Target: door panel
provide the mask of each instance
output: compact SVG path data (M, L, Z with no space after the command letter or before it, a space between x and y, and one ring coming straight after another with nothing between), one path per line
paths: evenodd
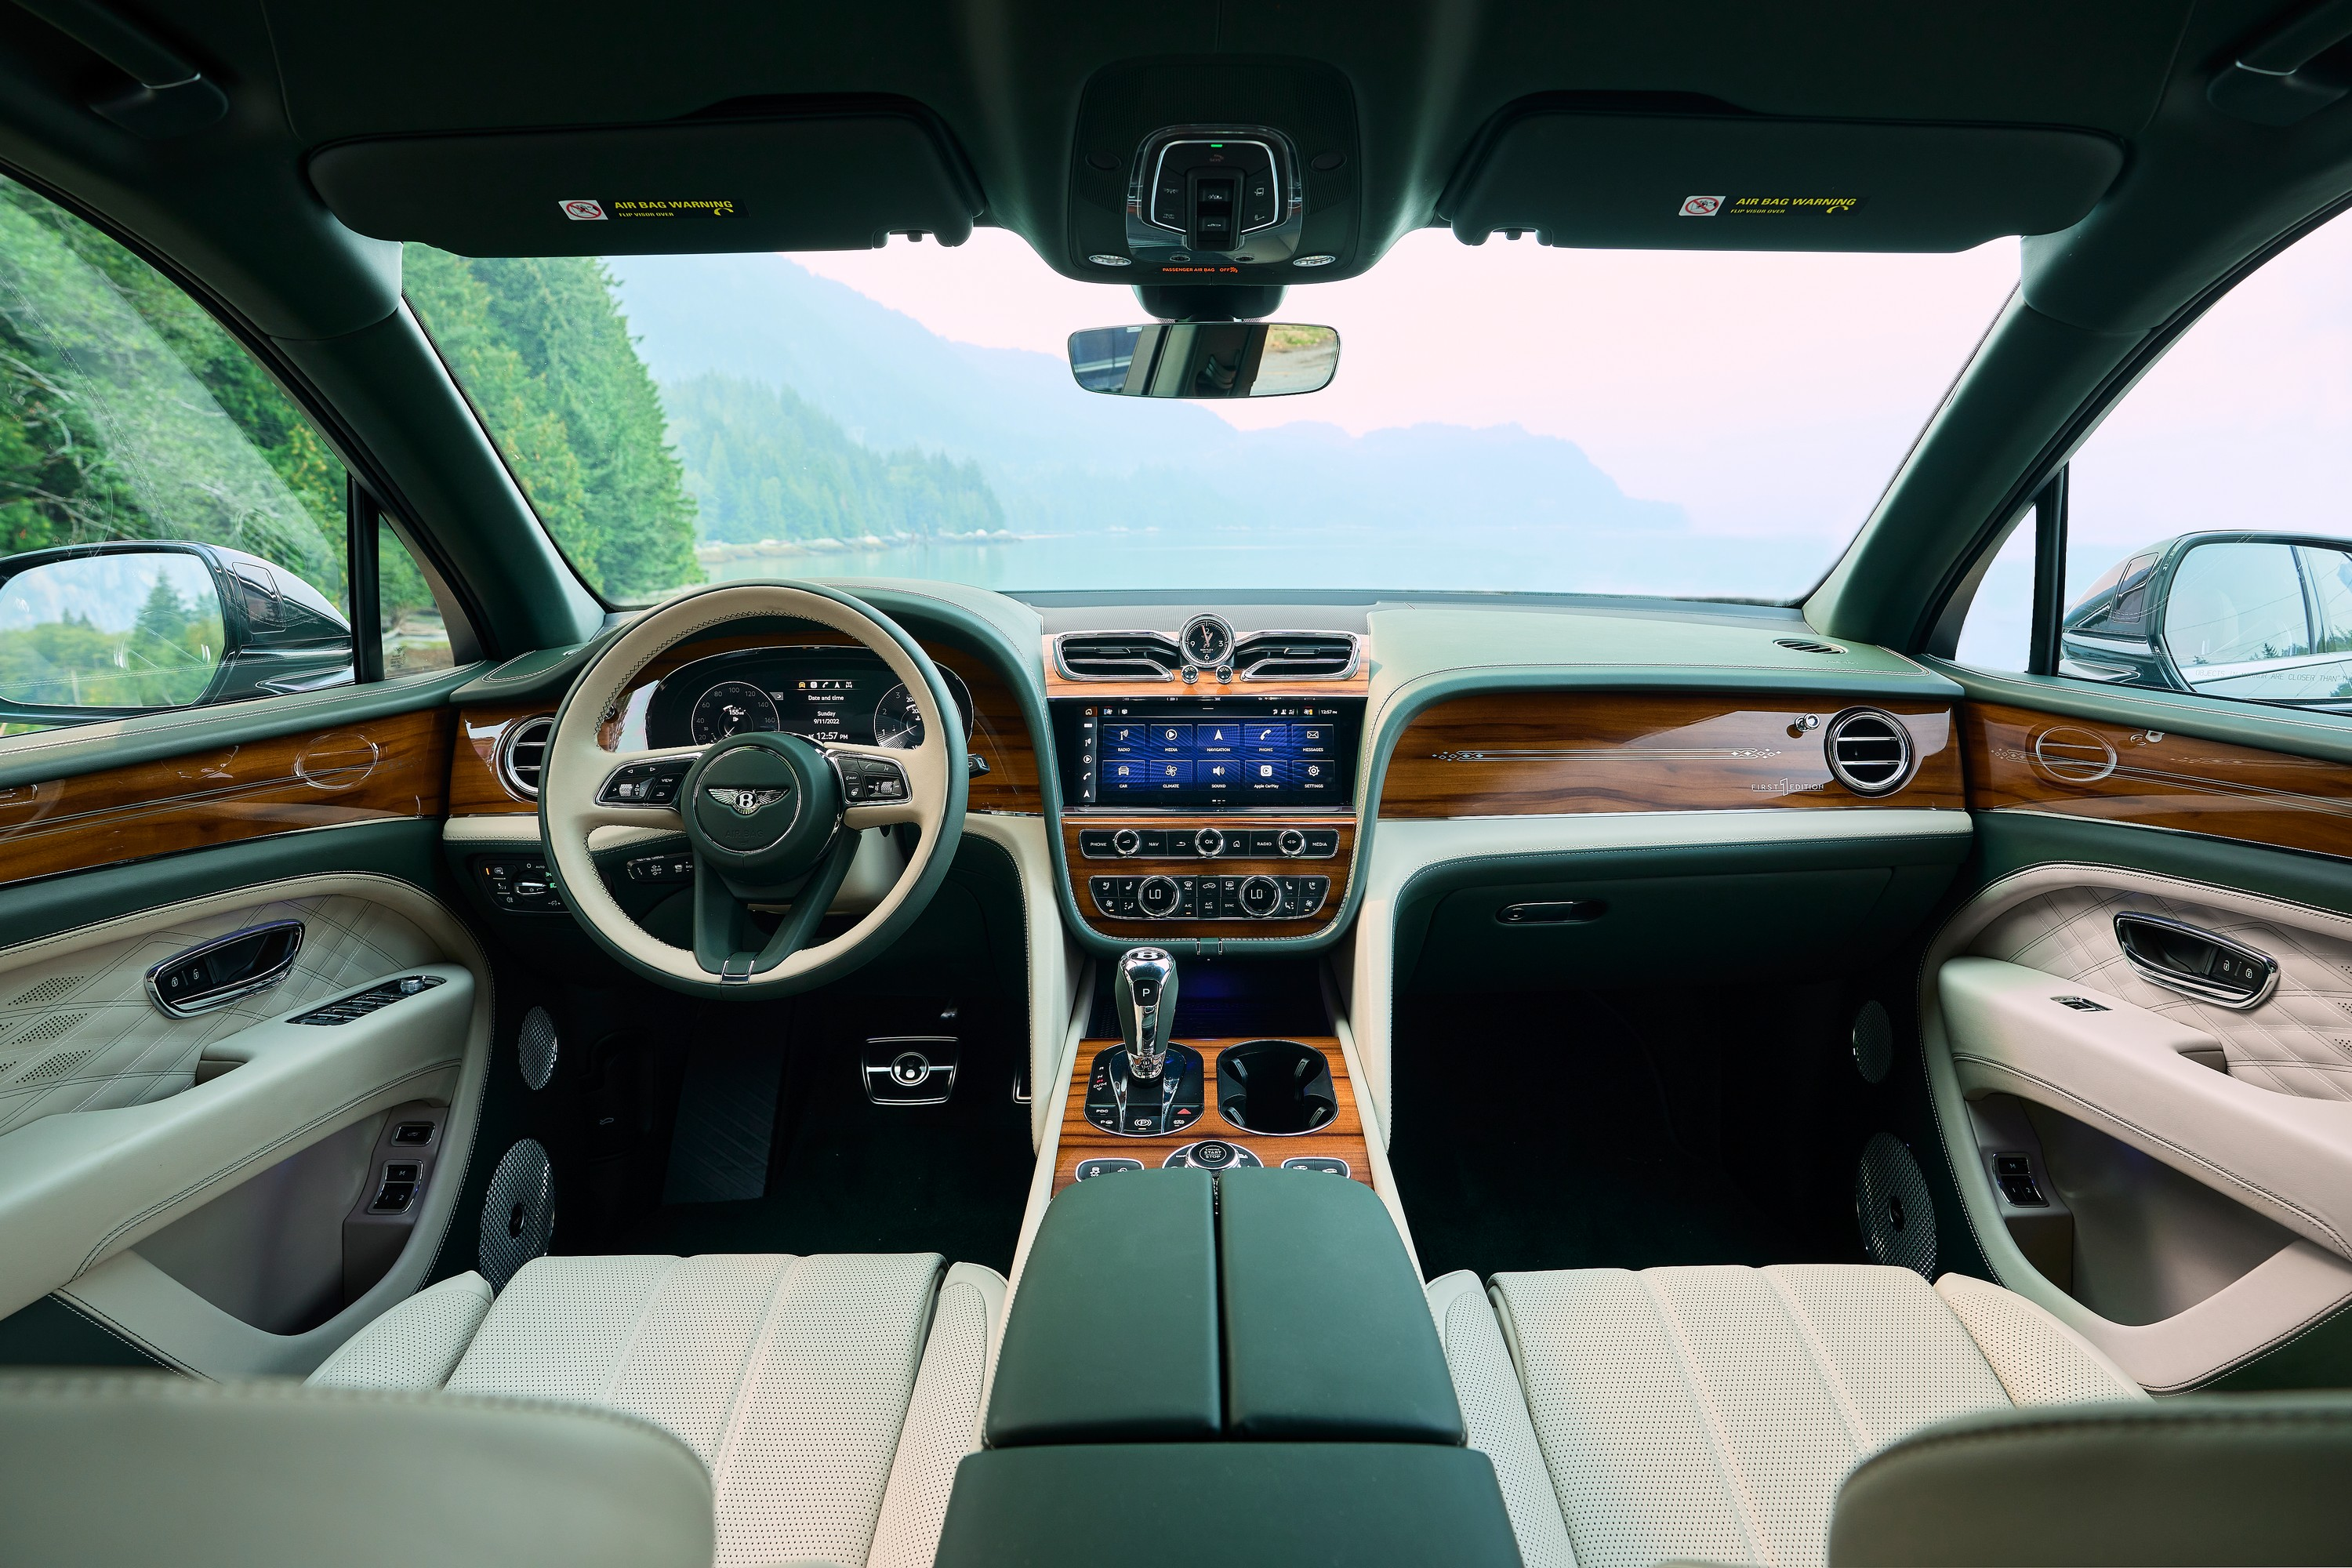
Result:
M453 723L446 710L429 708L289 734L224 743L168 758L0 789L0 882L16 881L291 831L405 817L439 817L446 806Z
M0 987L12 1033L0 1040L12 1123L0 1135L0 1315L16 1311L51 1290L163 1360L211 1375L306 1371L359 1326L418 1286L448 1228L469 1152L491 1037L491 996L488 962L465 927L430 895L394 877L349 873L291 878L115 919L0 952ZM374 1287L302 1334L271 1334L223 1310L135 1254L139 1242L309 1150L338 1140L359 1144L387 1111L420 1101L444 1108L435 1176L416 1197L414 1239ZM148 967L212 936L281 918L303 921L307 937L291 973L275 987L189 1019L169 1019L146 994ZM292 1022L306 1010L398 976L423 976L437 984L338 1025ZM14 1043L46 1033L20 1056ZM47 1074L17 1089L27 1070Z
M1937 1119L1969 1221L1995 1275L2074 1325L2152 1389L2194 1388L2304 1336L2352 1303L2352 919L2254 894L2107 866L2060 862L2017 870L1985 888L1938 933L1923 966L1922 1026ZM2277 988L2254 1007L2228 1007L2155 984L2129 961L2116 932L2115 915L2134 911L2175 920L2245 945L2278 962ZM1997 1184L2004 1156L2031 1177L2024 1206Z

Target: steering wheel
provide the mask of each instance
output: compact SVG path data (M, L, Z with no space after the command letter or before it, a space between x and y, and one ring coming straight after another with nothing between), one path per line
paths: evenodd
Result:
M944 877L961 833L968 789L961 714L937 667L906 632L862 601L814 584L760 582L717 585L664 603L630 624L591 658L560 706L544 755L539 816L550 868L563 900L598 945L641 975L684 994L748 998L790 995L839 976L880 952L924 909ZM817 624L845 634L880 658L911 695L922 721L922 742L905 749L814 742L790 732L738 733L702 746L608 751L599 738L646 668L666 651L732 623L780 617ZM692 849L694 937L690 952L651 937L615 901L592 856L591 834L606 827L684 832ZM917 840L896 883L851 929L818 944L810 941L847 873L865 828L909 824ZM752 907L789 906L772 934L754 921Z

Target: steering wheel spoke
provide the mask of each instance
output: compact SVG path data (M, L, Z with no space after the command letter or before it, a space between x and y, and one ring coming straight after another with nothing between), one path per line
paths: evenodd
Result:
M746 902L707 859L697 857L694 937L697 962L723 984L745 984L782 963L806 946L844 883L857 848L858 835L846 831L839 833L823 858L790 897L790 907L773 934L761 938Z

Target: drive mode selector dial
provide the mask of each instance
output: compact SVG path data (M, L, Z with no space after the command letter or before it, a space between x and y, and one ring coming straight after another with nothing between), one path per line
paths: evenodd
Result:
M1243 911L1251 918L1265 918L1279 913L1282 900L1281 885L1272 877L1257 875L1245 878L1238 888L1238 897Z
M1150 876L1143 879L1138 886L1136 895L1138 906L1144 914L1152 918L1164 918L1177 912L1181 902L1181 889L1173 879L1165 876Z
M1200 828L1195 835L1196 853L1204 858L1217 856L1224 850L1225 837L1222 831L1213 826Z

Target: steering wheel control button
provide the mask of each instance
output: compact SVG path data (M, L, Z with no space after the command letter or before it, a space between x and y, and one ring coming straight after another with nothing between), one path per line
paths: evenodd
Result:
M1330 1156L1297 1156L1283 1160L1280 1169L1297 1170L1332 1174L1346 1178L1351 1174L1351 1167L1346 1160Z
M1076 1167L1074 1180L1082 1182L1097 1176L1128 1171L1139 1171L1145 1168L1141 1161L1125 1157L1090 1157L1078 1162Z
M676 802L683 781L695 762L691 757L629 764L615 770L605 781L597 796L599 805L669 805Z
M1163 1161L1163 1168L1181 1168L1189 1167L1212 1170L1262 1167L1262 1161L1244 1146L1221 1140L1205 1140L1176 1149Z
M840 777L845 800L852 805L896 802L909 799L910 791L905 773L897 763L882 759L838 753L832 755L833 763Z
M626 863L626 875L631 881L641 883L686 883L694 880L695 868L691 855L679 853L636 858Z
M958 1068L959 1042L956 1037L879 1037L867 1039L862 1054L862 1077L869 1101L880 1106L915 1106L945 1104L952 1094Z
M478 881L493 903L501 910L520 914L559 914L567 912L563 902L550 882L545 860L538 857L504 857L476 859L473 863Z

